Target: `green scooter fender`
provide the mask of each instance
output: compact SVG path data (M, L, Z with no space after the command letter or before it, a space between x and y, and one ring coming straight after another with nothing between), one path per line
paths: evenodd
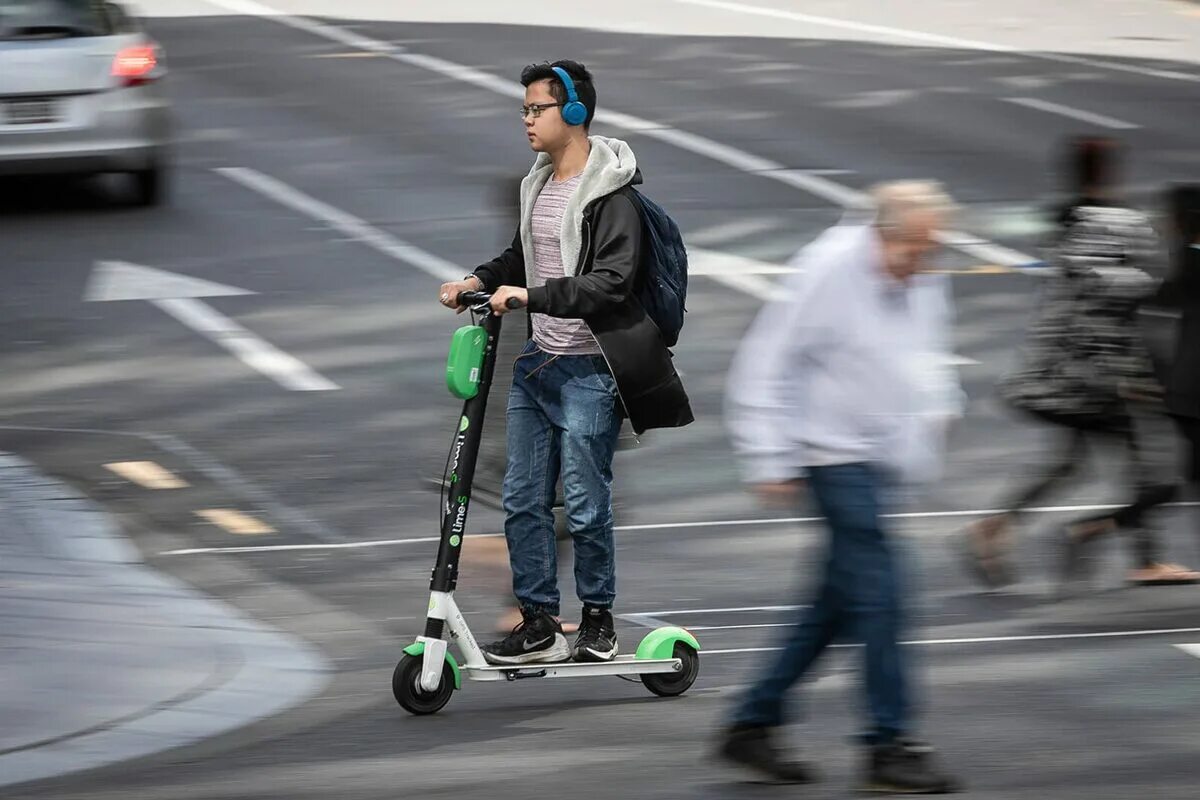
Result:
M688 631L679 627L662 627L654 630L647 634L641 641L635 653L635 659L668 659L673 657L675 643L680 642L700 653L700 646L697 639Z
M453 654L447 650L445 657L451 668L454 678L455 689L461 689L462 680L461 675L460 668ZM404 653L415 658L422 657L425 649L425 642L415 642L403 649Z

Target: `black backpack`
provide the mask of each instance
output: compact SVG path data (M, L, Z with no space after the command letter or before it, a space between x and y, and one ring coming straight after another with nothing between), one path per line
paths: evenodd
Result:
M669 347L676 344L684 321L687 280L687 253L678 227L664 209L634 189L632 194L636 198L645 229L647 247L635 293L647 314L660 330L665 344Z

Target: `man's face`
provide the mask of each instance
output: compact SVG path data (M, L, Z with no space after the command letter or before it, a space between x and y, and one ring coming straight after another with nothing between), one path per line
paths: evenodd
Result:
M526 87L524 105L531 110L523 119L531 149L536 152L552 152L562 147L571 135L571 127L563 121L560 106L550 91L551 82L549 79L535 82ZM533 109L542 108L540 113Z
M899 227L886 233L884 240L884 251L885 269L897 280L906 281L915 274L929 268L932 257L941 245L933 238L942 221L937 213L931 212L917 212L909 215Z

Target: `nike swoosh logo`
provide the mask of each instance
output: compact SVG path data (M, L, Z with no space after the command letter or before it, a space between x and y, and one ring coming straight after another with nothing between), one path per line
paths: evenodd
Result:
M524 651L529 651L552 640L553 636L548 636L536 642L523 642L522 647Z

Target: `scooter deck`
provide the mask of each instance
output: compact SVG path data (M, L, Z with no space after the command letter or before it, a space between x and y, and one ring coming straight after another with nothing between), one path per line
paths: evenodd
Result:
M679 658L655 659L637 659L631 654L618 656L611 662L542 662L518 665L464 665L463 670L470 677L477 679L494 679L528 677L577 677L601 675L634 675L678 672L683 668Z

